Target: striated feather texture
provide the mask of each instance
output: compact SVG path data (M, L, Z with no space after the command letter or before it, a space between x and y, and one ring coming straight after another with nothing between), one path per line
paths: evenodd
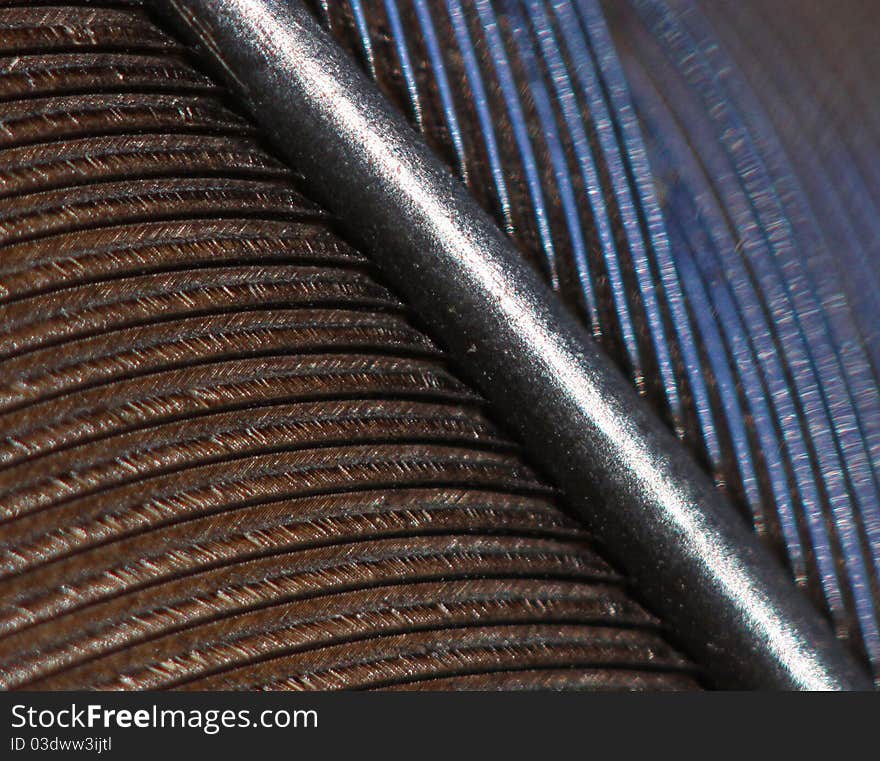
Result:
M367 260L336 237L331 218L296 191L291 174L263 149L251 125L136 3L29 3L0 8L0 625L0 686L7 689L315 689L355 688L476 689L694 689L696 670L664 638L662 624L634 601L624 579L604 562L585 533L561 511L555 492L529 466L396 297L381 285Z

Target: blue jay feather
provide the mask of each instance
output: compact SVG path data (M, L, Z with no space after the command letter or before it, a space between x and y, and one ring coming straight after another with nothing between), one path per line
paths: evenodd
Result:
M297 191L294 174L262 147L258 129L237 110L229 93L196 66L188 48L160 28L138 2L35 2L0 7L0 518L0 689L269 689L412 688L699 689L700 672L667 638L663 622L634 600L628 579L606 562L588 533L561 509L558 492L525 462L518 447L491 418L484 398L459 378L448 357L418 326L409 308L379 278L368 258L341 239L329 214ZM412 88L419 66L413 57L400 82Z

